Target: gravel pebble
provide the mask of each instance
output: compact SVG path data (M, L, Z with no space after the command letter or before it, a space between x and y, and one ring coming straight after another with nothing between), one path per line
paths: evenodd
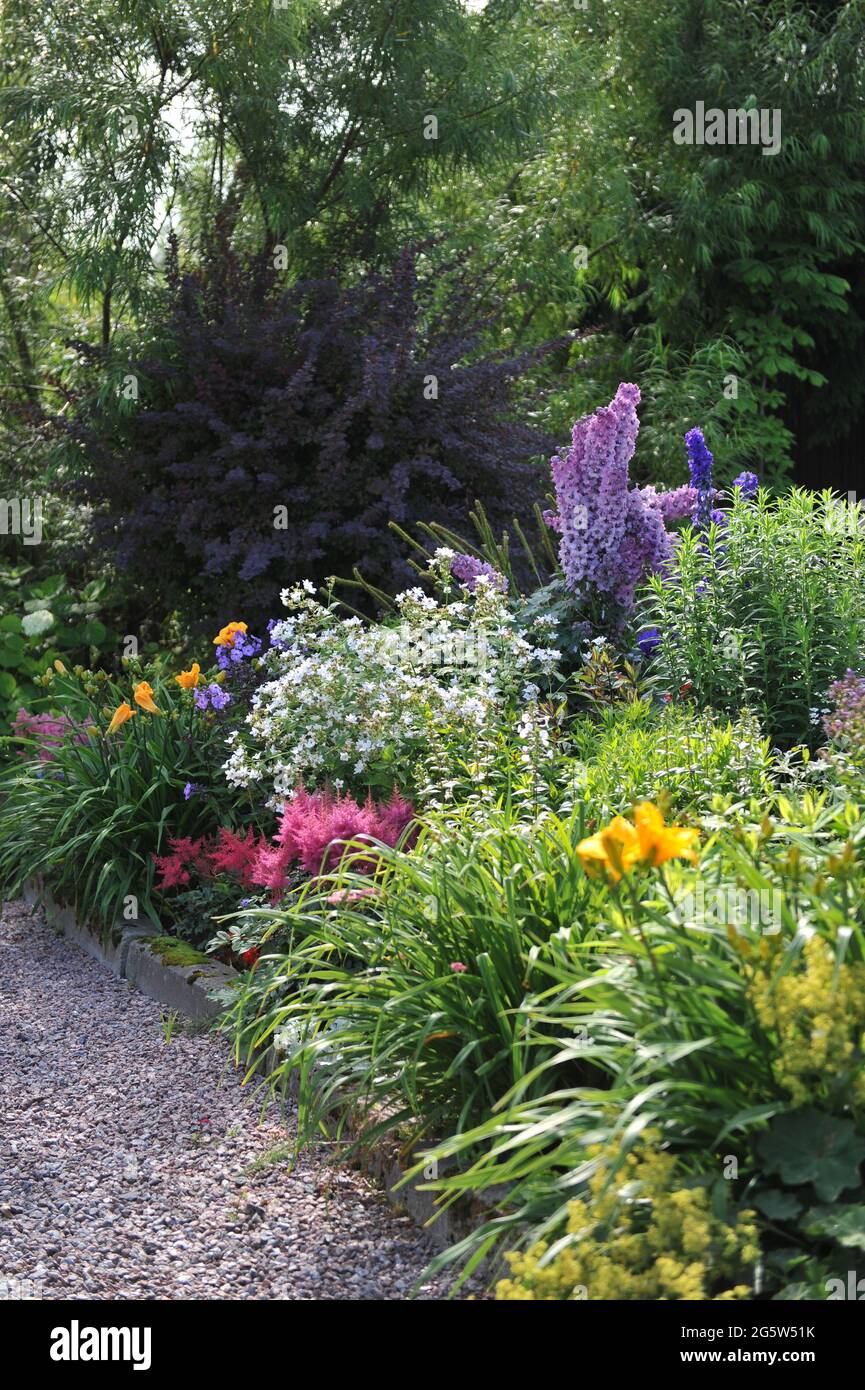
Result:
M306 1152L292 1168L284 1158L253 1165L290 1143L293 1116L283 1119L273 1104L262 1113L262 1093L242 1088L224 1038L176 1033L166 1046L160 1021L162 1008L48 928L40 912L19 903L5 905L0 913L0 1278L12 1291L31 1281L46 1299L253 1299L404 1300L432 1255L424 1234L358 1174ZM445 1282L429 1282L419 1297L444 1298Z

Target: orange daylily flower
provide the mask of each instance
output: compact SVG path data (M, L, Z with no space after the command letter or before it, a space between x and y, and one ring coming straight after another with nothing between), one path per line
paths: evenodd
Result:
M247 624L243 622L231 622L222 628L213 641L213 645L228 646L233 646L238 633L245 633L249 630Z
M199 682L200 671L200 667L199 663L193 662L189 671L184 671L175 677L176 682L184 689L196 688Z
M656 805L650 802L643 802L635 807L634 816L637 836L639 841L641 858L656 867L673 858L686 858L696 864L697 854L693 846L699 839L699 830L672 825L665 826L662 814Z
M161 714L153 699L153 691L151 686L146 681L142 681L134 687L133 695L135 702L148 712L155 714Z
M127 702L122 702L115 711L113 715L107 730L107 734L111 734L125 722L137 713Z
M605 828L579 843L577 853L586 872L594 877L601 870L616 883L637 862L656 867L673 858L686 858L696 863L697 855L693 845L699 840L699 830L665 824L659 808L651 802L643 802L634 808L634 825L619 815Z

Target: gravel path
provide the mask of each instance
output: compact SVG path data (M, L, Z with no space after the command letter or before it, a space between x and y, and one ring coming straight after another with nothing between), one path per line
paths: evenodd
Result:
M291 1140L273 1107L261 1120L261 1098L241 1088L223 1041L206 1034L163 1039L160 1007L46 927L40 913L10 903L0 914L0 1281L32 1280L45 1299L405 1299L431 1254L425 1237L361 1177L311 1154L292 1168L285 1153ZM441 1299L445 1285L429 1284L420 1296Z

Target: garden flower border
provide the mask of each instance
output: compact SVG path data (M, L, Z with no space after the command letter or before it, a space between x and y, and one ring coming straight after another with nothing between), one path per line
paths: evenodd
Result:
M147 944L160 934L157 926L143 918L135 922L118 921L111 933L99 933L77 919L74 909L59 902L40 878L26 880L22 895L29 907L40 906L51 929L78 945L85 953L146 996L192 1019L215 1019L226 1005L215 995L240 978L237 971L219 962L169 965ZM404 1182L406 1171L416 1163L421 1153L404 1149L394 1137L369 1146L358 1146L351 1160L381 1188L391 1205L408 1216L425 1231L437 1251L456 1243L492 1214L501 1193L475 1195L443 1210L436 1206L434 1193L422 1189L423 1179ZM277 1058L270 1048L256 1076L264 1083ZM350 1141L359 1131L350 1112L343 1117L342 1133ZM336 1124L330 1131L336 1137Z

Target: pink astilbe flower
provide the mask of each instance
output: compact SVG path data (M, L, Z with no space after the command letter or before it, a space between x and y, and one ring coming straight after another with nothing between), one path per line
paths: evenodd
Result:
M415 812L413 804L399 796L394 787L389 800L375 808L370 795L367 801L367 807L373 810L377 819L371 833L378 841L394 847L408 826L414 818ZM408 839L409 846L416 837L416 831Z
M332 906L340 906L345 904L352 905L359 901L369 898L379 898L379 891L373 887L361 889L339 889L330 894L327 899L327 903Z
M212 877L208 846L204 837L194 840L189 837L168 837L172 853L165 856L152 855L161 878L156 885L161 892L171 888L185 886L190 883L192 870L202 877Z
M73 720L67 715L55 716L49 713L32 714L22 707L18 711L12 726L14 734L36 740L39 745L37 755L40 761L45 762L53 761L57 749L68 735L72 735L77 743L87 743L87 734L76 726ZM22 756L27 756L27 750L20 749Z
M207 856L214 874L228 873L236 877L244 887L252 887L258 881L253 874L262 848L268 847L265 837L257 837L251 826L244 837L223 826L219 831L217 843L208 849Z
M255 881L274 890L285 887L288 864L298 861L310 875L330 871L338 866L347 842L360 838L394 846L415 815L413 806L394 793L387 803L377 807L370 795L362 807L349 795L337 795L324 791L311 793L299 788L292 800L285 803L274 845L261 847L254 869ZM352 866L356 871L371 872L375 869L375 858L357 860Z
M660 570L671 555L671 544L657 500L648 501L640 488L629 488L629 462L633 455L639 424L637 410L641 392L635 384L621 383L612 402L575 422L570 449L550 460L558 507L557 517L546 520L561 536L559 554L566 583L576 592L591 584L625 608L632 606L636 586L648 572Z

